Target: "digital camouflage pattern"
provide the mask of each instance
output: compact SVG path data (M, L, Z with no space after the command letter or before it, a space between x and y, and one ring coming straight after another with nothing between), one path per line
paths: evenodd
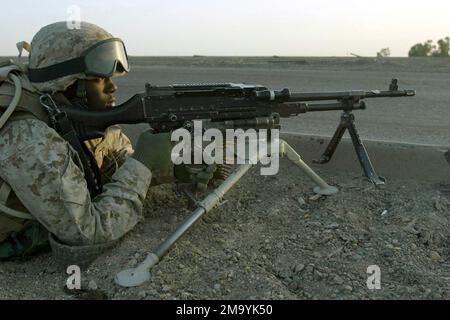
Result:
M80 29L68 29L66 20L48 25L39 30L37 34L33 37L31 44L31 51L29 55L29 68L42 68L59 63L81 56L82 52L98 42L112 38L111 34L96 25L85 22L81 22ZM82 73L62 77L51 81L39 83L32 83L38 91L45 92L54 93L58 91L63 91L78 79L90 79L93 77L87 77Z
M120 127L116 125L117 126L112 126L106 129L103 138L93 139L85 142L94 155L98 166L100 167L104 178L108 182L112 181L112 176L125 161L133 152L133 149L130 141L126 135L124 135Z
M118 168L111 176L111 182L104 184L103 193L91 199L82 170L77 166L78 156L74 149L52 129L38 119L24 119L26 120L9 121L0 132L0 177L10 184L17 197L33 216L49 231L54 234L62 241L70 245L83 245L106 242L118 239L134 227L141 218L144 200L151 181L151 171L142 164L129 156L132 151L129 141L117 127L113 127L108 130L105 139L92 142L91 146L102 167Z

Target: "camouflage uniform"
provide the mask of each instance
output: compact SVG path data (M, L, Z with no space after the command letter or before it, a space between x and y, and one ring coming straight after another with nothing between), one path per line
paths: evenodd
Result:
M135 226L139 220L142 209L142 204L149 186L151 178L150 170L136 160L129 157L111 177L111 182L104 185L103 193L91 200L82 171L77 165L77 154L68 143L42 121L30 119L9 122L2 130L0 136L0 175L11 187L24 206L46 229L68 244L77 245L108 241L118 239ZM128 139L115 128L112 135L97 144L96 157L103 157L104 164L117 161L117 166L128 155L131 149ZM121 154L122 158L117 159L117 154Z
M69 245L82 245L107 242L118 239L134 227L141 217L143 204L152 176L150 170L143 164L129 156L133 151L129 140L117 126L109 128L102 139L97 139L86 142L93 152L100 167L104 170L107 180L102 193L91 199L77 152L55 130L39 119L31 118L17 120L11 119L0 131L0 178L8 184L13 191L8 198L8 203L14 208L25 209L47 230ZM67 47L53 48L54 56L50 58L33 53L55 45L57 37L61 41L60 26L56 24L45 27L34 37L30 57L30 67L43 67L75 57L95 42L113 37L103 30L93 25L82 23L82 30L73 33L74 39L67 39L72 43L84 43L67 52ZM88 79L84 74L76 74L43 83L32 84L41 92L55 92L64 90L78 79ZM23 220L6 216L0 212L0 216L16 223L18 228L27 224ZM2 221L0 217L0 232Z

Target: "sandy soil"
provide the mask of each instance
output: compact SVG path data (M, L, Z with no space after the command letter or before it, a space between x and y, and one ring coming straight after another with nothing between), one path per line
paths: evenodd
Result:
M341 190L336 196L315 198L309 181L288 160L283 160L280 175L271 177L262 177L256 169L243 178L219 206L195 225L153 271L151 280L140 287L125 289L113 284L114 275L122 269L135 266L189 214L187 198L172 184L151 189L146 206L145 220L116 247L96 260L88 270L82 273L82 291L68 291L64 289L67 277L64 268L56 263L48 252L26 262L3 262L0 266L1 298L58 299L88 298L111 299L381 299L450 299L449 247L448 232L450 225L450 190L448 185L418 183L414 181L402 180L391 181L384 188L376 188L357 175L323 174L324 178ZM381 273L381 290L367 289L367 268L372 265L380 266Z

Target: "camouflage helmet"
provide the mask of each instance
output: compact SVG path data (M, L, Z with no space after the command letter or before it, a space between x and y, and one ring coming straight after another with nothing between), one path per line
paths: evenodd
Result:
M103 29L93 24L85 22L80 22L80 28L68 28L67 22L61 21L46 26L40 29L33 38L31 44L31 51L29 57L29 69L35 69L44 68L79 57L83 52L97 43L109 39L113 39L112 35ZM75 73L51 80L43 82L34 82L30 79L32 83L39 91L53 93L59 91L64 91L78 79L91 79L96 78L82 73Z

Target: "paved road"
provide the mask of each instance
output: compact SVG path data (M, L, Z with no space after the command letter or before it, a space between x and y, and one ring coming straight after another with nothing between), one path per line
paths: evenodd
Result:
M170 66L158 65L154 66L135 65L131 73L125 77L116 79L120 89L118 93L119 102L123 102L135 92L143 91L145 81L157 85L179 83L240 82L265 85L274 88L288 87L293 91L303 92L360 89L386 89L392 77L399 78L401 88L417 89L417 96L413 98L378 99L367 100L368 110L355 112L359 131L363 139L368 139L412 143L450 146L450 75L440 72L420 72L392 71L388 68L384 71L361 71L357 70L343 71L331 71L322 69L305 68L237 67ZM323 112L307 114L283 121L283 131L328 136L333 134L339 120L339 112ZM127 132L134 138L139 128L127 128Z

